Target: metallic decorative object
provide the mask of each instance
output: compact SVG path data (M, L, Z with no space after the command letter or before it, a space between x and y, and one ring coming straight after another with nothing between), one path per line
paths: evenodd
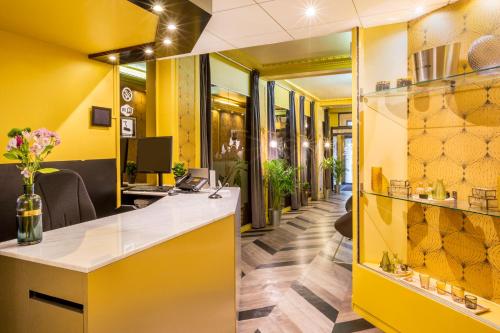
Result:
M376 91L380 91L390 89L390 81L378 81L376 84Z
M403 196L408 197L411 195L412 189L408 180L390 180L390 185L388 189L388 195L393 196Z
M478 188L472 188L472 195L468 197L469 206L476 206L488 210L495 209L499 209L499 202L498 202L496 189Z
M465 306L469 309L473 309L473 310L477 309L477 297L472 295L465 295Z
M452 43L454 44L445 45L420 51L413 54L414 60L414 65L415 81L418 82L444 78L458 73L458 68L460 49L460 43Z
M401 78L397 79L397 88L399 88L409 86L413 83L412 82L411 78Z
M468 53L468 62L473 70L477 70L494 67L496 66L500 66L500 36L492 35L486 35L480 37L473 42L470 47Z

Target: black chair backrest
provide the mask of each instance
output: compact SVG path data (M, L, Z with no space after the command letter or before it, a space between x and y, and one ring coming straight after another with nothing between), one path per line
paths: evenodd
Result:
M38 174L36 177L36 187L35 192L41 196L43 205L43 230L46 231L55 229L92 220L97 218L95 209L82 179L78 173L70 170L61 170L57 172L49 174Z

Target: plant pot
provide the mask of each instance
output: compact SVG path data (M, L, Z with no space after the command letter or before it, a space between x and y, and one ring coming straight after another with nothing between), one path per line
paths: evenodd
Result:
M337 184L335 186L335 192L338 194L342 193L341 192L341 185Z
M281 209L270 209L270 219L271 225L276 227L280 225L281 217Z
M307 206L309 202L309 191L303 190L301 193L301 201L303 206Z
M324 195L325 199L329 198L331 194L331 189L325 188L324 191Z
M134 184L136 180L136 174L132 174L134 175L127 175L129 185L130 184Z

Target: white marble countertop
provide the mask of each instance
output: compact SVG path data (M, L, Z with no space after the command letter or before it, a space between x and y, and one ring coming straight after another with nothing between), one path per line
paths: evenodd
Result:
M50 231L43 233L43 241L37 245L27 246L17 246L17 239L0 243L0 255L72 270L87 273L131 255L236 213L240 194L239 187L220 190L221 199L209 199L207 191L165 197L145 208Z

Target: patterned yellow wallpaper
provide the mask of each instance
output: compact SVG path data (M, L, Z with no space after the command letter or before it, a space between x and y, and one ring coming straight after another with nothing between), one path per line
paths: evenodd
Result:
M195 92L195 75L196 57L187 57L178 59L178 85L179 129L179 160L185 163L185 167L195 168L196 149L195 136L196 124L195 107L194 103L196 103Z
M458 200L466 200L473 187L496 187L500 172L500 78L472 86L458 88L453 92L431 94L410 99L408 118L408 175L414 188L419 184L432 183L442 178L448 191L458 191ZM476 214L466 214L446 209L424 207L414 204L408 211L408 262L419 270L453 283L462 285L469 291L500 303L500 219ZM467 62L467 51L473 41L484 34L500 34L500 1L482 0L461 1L408 23L409 73L413 67L411 55L417 51L454 42L461 42L460 71L470 71Z

